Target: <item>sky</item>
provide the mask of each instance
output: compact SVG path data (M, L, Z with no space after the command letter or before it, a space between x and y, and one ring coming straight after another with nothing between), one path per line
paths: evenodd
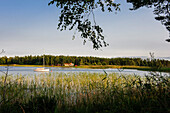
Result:
M120 0L121 6L121 11L116 14L115 13L101 12L99 8L94 11L97 24L98 24L102 27L104 31L105 41L109 43L109 46L98 50L94 50L91 42L87 42L84 46L82 39L78 33L76 33L76 39L72 40L73 34L74 36L74 31L57 31L58 18L60 13L60 9L56 8L55 5L48 6L49 0L0 0L0 50L3 49L7 52L0 55L1 56L14 56L37 55L47 54L50 55L58 55L81 56L86 56L109 57L107 58L116 57L120 57L149 56L149 52L154 52L156 57L170 57L170 43L166 42L165 39L169 38L169 34L165 27L158 21L154 19L153 9L143 8L133 11L128 10L133 6L124 2L127 0Z

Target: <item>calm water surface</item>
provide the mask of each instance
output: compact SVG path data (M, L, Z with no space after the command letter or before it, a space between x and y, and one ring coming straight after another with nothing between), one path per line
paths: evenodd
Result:
M105 70L108 73L120 73L120 70L116 69L110 69L112 68L106 69L89 69L73 68L75 67L71 68L67 68L55 67L45 67L50 69L50 72L49 73L61 72L66 73L71 72L75 73L76 72L83 72L98 73L104 73ZM34 72L34 68L35 69L39 67L9 67L9 74L18 75L18 74L27 75L32 75L39 74L42 72ZM121 74L128 74L126 75L130 74L141 75L141 76L151 73L147 71L141 71L133 69L123 69L125 70L121 70ZM7 67L3 66L0 66L0 71L6 72L7 71ZM169 73L161 73L164 74L168 74L169 76ZM0 73L1 76L4 73Z

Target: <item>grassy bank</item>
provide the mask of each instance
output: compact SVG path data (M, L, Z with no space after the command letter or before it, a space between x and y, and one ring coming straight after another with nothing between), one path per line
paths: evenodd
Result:
M143 66L131 66L125 65L127 66L113 65L82 65L80 66L76 66L79 68L85 68L98 69L104 69L111 68L118 69L122 68L121 69L126 68L129 69L127 68L132 69L136 69L145 68L149 68L151 67Z
M169 76L162 76L158 75L142 77L138 76L125 75L121 75L113 73L108 74L92 73L54 73L50 74L43 74L32 76L27 76L23 77L22 75L14 76L9 76L6 81L7 84L4 87L5 76L1 76L0 81L0 86L2 86L0 90L0 112L5 113L43 113L97 113L95 112L102 113L106 112L111 113L116 113L118 112L123 113L127 112L132 113L143 113L147 112L149 113L153 113L157 112L162 113L170 112L170 87Z
M73 66L76 68L82 68L97 69L102 69L113 68L117 69L115 68L126 68L129 69L127 68L131 69L135 69L146 68L144 69L149 68L151 67L141 66L126 66L112 65L81 65L79 66ZM42 65L23 65L15 64L11 64L9 65L0 65L1 66L7 66L22 67L42 67ZM68 67L69 69L69 66L52 66L46 65L46 67Z

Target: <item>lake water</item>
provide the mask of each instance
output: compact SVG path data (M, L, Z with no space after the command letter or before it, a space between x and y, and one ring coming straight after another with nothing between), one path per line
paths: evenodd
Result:
M106 69L88 69L76 68L72 67L74 68L69 68L53 67L46 67L50 69L50 72L49 73L61 72L66 73L71 72L73 73L78 72L82 72L97 73L104 73L105 70L108 73L120 73L120 70L116 69L110 69L112 68ZM35 69L39 67L8 67L9 71L8 70L9 74L18 75L20 74L25 75L34 75L41 74L41 72L34 72L34 68ZM142 76L147 75L151 72L145 71L141 71L133 69L123 69L125 70L121 70L121 74L128 74L126 75L131 74L140 75ZM4 66L0 66L0 71L6 72L7 71L7 67ZM161 73L164 74L170 75L169 73ZM1 76L4 73L0 73Z

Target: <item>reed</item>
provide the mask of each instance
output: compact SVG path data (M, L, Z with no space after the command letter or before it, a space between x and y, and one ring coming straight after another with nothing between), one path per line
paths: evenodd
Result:
M94 73L81 72L77 73L56 73L33 75L28 75L23 77L22 75L13 76L9 76L6 81L6 90L5 101L0 108L0 112L6 112L21 113L25 112L34 113L38 113L43 112L48 113L75 112L73 113L85 112L89 113L90 112L122 112L120 113L127 112L170 112L170 81L169 83L170 78L169 76L157 74L155 73L151 75L147 76L122 75L115 73ZM0 86L3 86L3 82L6 76L0 75ZM1 87L0 92L0 98L2 101L3 93L3 87Z

